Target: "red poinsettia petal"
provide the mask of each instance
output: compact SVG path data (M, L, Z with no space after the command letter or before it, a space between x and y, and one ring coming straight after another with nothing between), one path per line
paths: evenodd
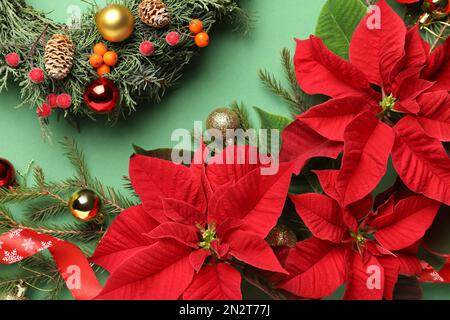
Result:
M188 300L242 300L241 285L241 274L232 267L224 263L205 267L195 276L193 282L187 289L183 295L183 299Z
M165 216L171 220L180 223L192 226L196 226L198 224L203 226L206 222L206 216L188 203L174 199L168 199L166 198L162 200Z
M186 290L183 295L183 300L242 300L241 285L241 274L237 270L225 263L221 263L214 265L205 267L196 275L190 286Z
M189 257L192 266L196 272L199 272L203 265L206 259L210 256L211 256L211 251L209 250L201 249L192 252Z
M382 229L390 225L395 219L394 215L395 201L396 199L394 194L384 204L380 205L377 211L377 214L369 217L367 223L369 225L373 228L377 230Z
M363 96L373 94L368 81L364 74L349 62L334 54L326 47L321 39L317 37L312 36L307 41L296 40L297 44L296 53L294 59L297 80L303 90L309 94L323 94L336 98L354 95L359 95Z
M379 85L388 84L394 70L397 64L405 55L405 40L407 31L404 22L384 0L380 0L372 10L362 21L355 31L350 46L350 59L353 64L365 73L371 83Z
M424 41L419 32L419 24L417 24L407 32L405 42L405 56L401 59L398 62L389 74L382 75L384 80L383 87L385 92L394 93L397 98L403 93L402 101L409 96L399 89L398 88L405 78L412 77L419 80L421 71L426 64L428 52L425 50Z
M355 252L352 256L353 256L349 262L349 277L344 298L346 300L380 300L384 297L385 273L383 268L379 261L375 257L371 256L365 264L361 255Z
M241 229L253 232L264 239L276 224L280 216L285 203L292 174L292 164L288 163L281 163L277 174L269 175L263 175L259 169L251 172L241 179L234 185L220 193L216 193L213 198L218 197L217 201L211 200L208 216L208 221L219 223L229 218L237 218L244 222Z
M410 276L419 276L422 272L422 267L419 259L415 256L401 253L397 253L396 255L399 263L399 272L401 275Z
M321 186L324 192L329 196L339 202L340 201L340 197L336 188L336 181L339 174L339 170L322 170L318 171L312 171L315 173L319 180Z
M249 146L229 146L211 159L207 167L207 177L214 192L220 187L230 183L235 183L252 171L262 166L260 161L259 152L257 148Z
M379 121L375 115L369 112L366 112L357 117L347 128L345 135L345 147L342 167L336 183L337 189L345 206L360 200L373 191L386 172L388 159L390 153L394 142L394 135L391 128Z
M203 142L202 140L201 140L198 148L193 157L192 163L190 169L194 176L198 176L200 178L206 198L209 200L211 198L213 191L211 186L206 175L206 161L210 158L211 152Z
M424 80L418 78L418 75L415 71L415 69L410 69L402 72L398 75L392 87L392 93L398 100L394 107L394 111L416 114L420 111L420 107L415 99L421 94L431 88L435 83Z
M143 203L144 208L154 216L158 221L163 222L167 220L163 211L161 198L170 198L183 201L193 206L203 213L206 209L206 201L201 182L200 177L196 177L190 169L182 165L177 165L169 161L138 155L134 155L130 161L130 176L133 186Z
M373 103L371 105L365 98L358 96L352 96L338 99L333 99L312 108L297 118L302 122L326 138L336 141L344 141L344 133L349 123L353 121L357 116L363 112L371 110Z
M149 237L156 240L161 239L165 239L170 238L179 241L179 242L192 247L196 247L199 240L197 229L193 226L178 223L174 222L166 222L153 229L152 231L146 234Z
M302 194L300 195L290 197L296 208L297 212L305 224L315 237L324 240L328 240L335 243L341 243L348 231L342 216L343 215L339 204L334 200L326 196L318 194Z
M362 199L356 202L349 205L348 208L349 210L356 219L357 220L361 220L367 216L370 212L373 206L373 198L371 194L369 194Z
M385 256L381 257L377 257L377 258L382 266L384 271L384 292L383 297L388 300L393 300L395 286L398 280L399 270L399 262L397 258L393 256Z
M400 201L395 207L391 223L383 228L376 231L375 236L376 240L385 248L392 251L400 250L413 244L418 240L422 238L433 222L441 205L437 202L421 196L415 196Z
M362 219L368 214L372 207L373 201L372 197L370 194L358 201L349 205L348 207L342 211L342 216L345 223L347 227L351 230L356 230L358 226L358 220ZM339 170L324 170L320 171L313 171L318 177L320 183L324 192L339 203L342 203L342 200L336 188L336 181L339 174Z
M280 157L281 162L293 161L295 162L294 173L299 174L306 162L313 158L322 157L336 158L342 151L343 147L343 143L329 140L299 121L295 121L285 129L282 135L283 142Z
M427 136L419 124L414 118L407 116L402 119L395 127L396 138L392 154L393 163L399 175L408 188L417 193L423 194L430 198L450 205L450 160L442 145L439 141Z
M90 260L111 272L121 264L125 260L143 248L151 245L156 242L143 235L149 232L160 224L155 220L139 205L129 208L124 211L115 219L102 239L95 252Z
M424 49L423 40L422 36L420 34L420 27L418 23L416 25L407 31L405 42L405 49L406 55L404 61L404 66L417 69L418 73L424 67L427 61L427 53Z
M290 274L290 279L278 285L279 287L300 297L318 299L332 295L345 281L345 274L346 262L345 264L346 249L341 246L337 246L330 242L320 240L316 238L311 239L298 243L296 247L289 251L286 261L285 268Z
M220 243L220 242L216 240L211 243L211 248L217 255L219 259L223 260L227 260L229 257L229 252L230 248L229 244L225 243Z
M175 241L169 240L162 240L147 248L143 249L122 263L110 276L105 286L97 299L116 300L175 300L179 298L191 282L194 274L194 269L191 264L189 258L191 249Z
M433 89L438 90L445 90L450 91L450 38L447 38L445 42L441 45L436 48L431 55L429 55L426 68L422 71L422 78L426 79L430 81L435 81L436 83Z
M448 91L436 91L422 94L418 99L418 104L420 105L421 109L416 119L428 135L441 141L450 141L450 96Z
M254 233L237 230L229 235L226 239L222 239L224 243L229 244L230 248L230 255L243 262L260 269L282 273L287 273L280 264L271 247L266 242L266 241Z

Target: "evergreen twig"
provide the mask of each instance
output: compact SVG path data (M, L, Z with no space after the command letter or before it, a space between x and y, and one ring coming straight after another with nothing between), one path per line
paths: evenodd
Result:
M106 227L110 220L125 209L135 204L119 191L103 185L100 180L91 177L83 154L73 140L66 138L62 144L65 151L66 156L76 171L76 175L70 178L61 181L47 182L42 168L34 167L34 182L32 186L27 186L26 180L22 185L8 189L0 188L0 232L4 233L17 228L29 229L77 244L87 256L91 255L105 231ZM45 297L55 299L59 297L60 292L64 287L64 282L60 277L53 261L42 260L39 255L23 261L25 268L18 268L13 276L0 277L0 293L5 293L12 289L19 281L24 281L32 288L45 287ZM102 214L105 218L105 222L81 222L72 217L69 210L69 199L72 194L82 188L90 189L97 193L103 203ZM12 213L12 204L18 204L26 207L23 215ZM54 279L56 283L48 284L49 279Z

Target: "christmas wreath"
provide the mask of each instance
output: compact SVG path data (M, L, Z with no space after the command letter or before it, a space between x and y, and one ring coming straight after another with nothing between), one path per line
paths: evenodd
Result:
M2 17L0 23L0 91L6 89L8 82L12 80L19 85L23 101L20 105L33 106L42 122L47 123L51 114L58 111L71 122L78 117L94 118L95 114L107 114L109 121L116 121L119 116L127 116L135 110L140 99L149 99L156 103L161 100L165 92L181 78L183 68L200 48L207 46L209 42L209 30L218 20L229 19L231 25L245 30L248 26L247 16L235 0L123 0L100 9L94 2L90 2L90 8L80 17L73 16L73 21L67 24L56 23L21 0L0 0L0 13Z

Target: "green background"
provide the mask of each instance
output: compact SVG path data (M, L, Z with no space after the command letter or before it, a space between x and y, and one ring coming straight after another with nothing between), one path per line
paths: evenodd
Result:
M246 36L232 31L229 26L223 25L212 31L211 38L211 45L200 52L187 69L177 88L171 90L161 103L157 105L149 103L140 107L137 113L125 121L121 121L114 127L105 126L101 118L98 122L81 121L81 134L64 121L58 122L52 118L51 126L54 144L44 143L41 137L39 124L34 111L27 108L13 109L21 102L19 93L11 83L9 92L0 95L0 125L1 129L0 148L0 156L9 159L19 170L24 171L31 159L41 166L49 179L68 178L72 173L72 169L63 156L58 143L65 136L74 137L85 154L92 172L107 185L122 186L121 176L127 174L129 157L132 152L133 143L149 149L172 146L171 134L174 129L181 128L192 129L194 121L204 121L209 112L220 106L226 106L235 100L244 102L248 106L257 106L267 111L285 115L290 115L287 105L263 87L258 78L257 73L260 68L266 68L282 77L279 54L282 47L295 48L294 37L305 38L314 32L317 19L325 0L242 0L244 8L253 13L255 19L251 32ZM29 4L46 12L54 19L65 23L68 17L67 8L71 5L85 6L81 0L58 0L56 6L55 1L45 0L27 0ZM450 285L425 285L425 299L450 299ZM98 0L98 4L103 4L104 0Z

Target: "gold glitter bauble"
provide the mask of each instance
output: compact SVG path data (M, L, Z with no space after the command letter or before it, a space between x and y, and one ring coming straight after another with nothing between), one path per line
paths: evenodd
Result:
M97 13L96 17L96 21L97 27L100 33L103 37L105 39L112 42L121 42L125 40L131 36L133 32L134 28L135 20L130 10L124 6L116 4L111 4L106 7Z
M275 227L272 231L271 231L266 239L266 240L270 246L275 247L280 247L280 246L292 248L296 246L297 242L297 237L295 233L288 227L284 225L283 225Z
M226 137L226 131L231 129L235 130L240 128L240 120L238 115L233 111L228 108L219 108L210 113L207 119L206 126L207 130L213 129L221 130L223 137Z
M69 201L69 208L72 214L78 219L82 221L89 221L97 217L100 212L102 206L100 197L94 192L91 190L85 189L77 192L73 194Z

